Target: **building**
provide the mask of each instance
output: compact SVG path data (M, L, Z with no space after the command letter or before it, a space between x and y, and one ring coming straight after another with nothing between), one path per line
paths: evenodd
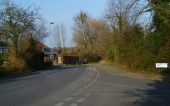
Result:
M63 58L63 64L78 64L79 62L79 56L71 55L64 55Z
M4 62L5 57L4 53L8 52L7 51L7 47L6 43L5 43L1 41L0 42L0 64L1 66Z
M40 41L38 44L38 48L41 48L43 52L44 56L44 62L46 63L50 63L54 65L63 64L75 64L79 63L79 57L75 55L70 55L72 54L66 53L70 50L66 50L68 51L64 53L62 52L62 48L50 48L42 43Z
M0 54L2 54L6 52L7 50L6 45L7 44L1 41L0 42Z
M41 49L42 50L44 57L43 55L43 59L45 63L48 62L52 62L54 57L54 53L50 50L52 49L50 48L41 42L38 42L37 44L37 48Z

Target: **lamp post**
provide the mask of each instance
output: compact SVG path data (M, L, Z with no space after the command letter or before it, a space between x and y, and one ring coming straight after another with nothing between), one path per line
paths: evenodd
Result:
M50 52L51 51L50 57L52 61L53 60L53 56L54 57L52 53L52 35L51 30L51 26L52 24L53 26L54 22L50 22L50 38L51 48Z
M51 48L52 50L52 35L51 30L51 26L50 27L50 38ZM53 23L55 22L50 22L50 26L51 25L55 24Z

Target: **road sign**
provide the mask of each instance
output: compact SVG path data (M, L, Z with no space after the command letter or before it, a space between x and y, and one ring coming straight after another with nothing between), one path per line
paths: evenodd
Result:
M156 63L156 68L168 68L168 63Z
M50 59L53 60L54 59L54 55L52 54L50 54Z
M49 48L43 48L43 52L51 52L51 49Z

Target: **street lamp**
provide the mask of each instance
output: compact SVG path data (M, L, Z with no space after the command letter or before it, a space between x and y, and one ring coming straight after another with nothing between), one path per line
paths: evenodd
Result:
M52 52L52 35L51 30L51 26L50 27L50 37L51 49L51 54ZM50 25L52 25L54 24L54 22L50 22Z
M54 22L50 22L50 24L54 24Z
M52 35L51 30L51 26L50 27L50 38L51 48L50 52L51 50L50 56L51 60L53 60L52 49ZM52 25L54 24L54 22L50 22L50 25ZM52 56L52 57L51 58L51 56Z

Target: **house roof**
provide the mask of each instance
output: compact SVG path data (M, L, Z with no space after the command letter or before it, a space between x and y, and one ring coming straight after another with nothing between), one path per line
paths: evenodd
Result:
M7 47L6 43L5 43L2 41L0 41L0 53L5 53L6 51L6 45Z
M5 42L1 41L0 42L0 47L6 47L7 45Z
M48 46L43 43L39 41L37 41L37 46L40 48L50 48Z

